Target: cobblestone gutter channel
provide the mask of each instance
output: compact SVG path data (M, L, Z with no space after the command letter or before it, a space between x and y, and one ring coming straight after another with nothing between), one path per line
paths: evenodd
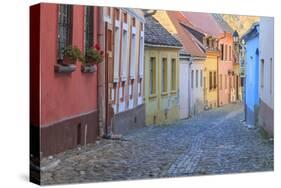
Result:
M246 172L273 170L273 144L267 140L262 139L257 130L249 130L240 123L243 115L242 110L242 105L238 104L233 104L212 110L206 111L196 116L186 120L179 121L169 125L163 126L154 126L142 128L123 136L124 140L100 140L99 142L61 153L50 158L44 158L41 162L42 166L41 170L42 184L55 184L120 180L141 179L178 176Z

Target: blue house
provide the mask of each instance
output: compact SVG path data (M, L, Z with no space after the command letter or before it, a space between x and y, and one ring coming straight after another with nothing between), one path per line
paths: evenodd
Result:
M245 108L246 122L248 128L254 128L258 120L259 100L259 23L254 23L250 29L242 36L242 40L244 40L245 44L246 51L245 54L245 66L246 80L245 87L245 96L246 110Z

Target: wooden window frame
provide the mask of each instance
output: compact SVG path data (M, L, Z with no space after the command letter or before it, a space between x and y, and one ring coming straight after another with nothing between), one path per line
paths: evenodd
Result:
M57 59L59 63L62 61L63 61L64 48L72 44L72 33L73 27L72 29L73 23L73 6L71 5L60 4L59 6L58 4L58 28L57 33Z
M213 72L209 71L209 90L212 90L213 88L213 84L212 82L213 78L212 73Z
M149 90L150 96L152 96L156 95L156 57L150 57L149 66L149 87L150 85Z
M168 91L168 58L164 57L163 56L161 63L161 90L162 94L166 94Z
M171 60L171 91L174 92L177 90L176 81L177 69L177 65L176 60L177 59L173 58Z

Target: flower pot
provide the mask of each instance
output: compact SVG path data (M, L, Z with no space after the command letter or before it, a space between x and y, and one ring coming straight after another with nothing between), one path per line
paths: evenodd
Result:
M95 64L87 63L86 64L82 64L81 67L81 72L84 73L92 73L96 71L96 69L97 69Z
M76 64L76 60L74 60L68 57L69 56L64 56L63 60L62 64L63 62L63 65L71 65Z

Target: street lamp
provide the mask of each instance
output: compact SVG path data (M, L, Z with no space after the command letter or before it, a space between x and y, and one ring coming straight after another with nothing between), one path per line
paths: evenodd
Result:
M235 30L232 36L233 36L234 41L236 44L239 40L239 35L237 31L238 30Z

